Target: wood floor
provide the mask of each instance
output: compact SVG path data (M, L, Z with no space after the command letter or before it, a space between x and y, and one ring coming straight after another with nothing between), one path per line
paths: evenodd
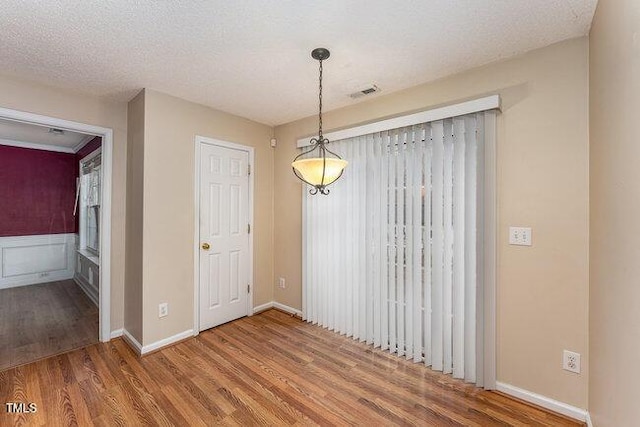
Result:
M275 310L270 310L202 333L197 337L138 359L122 339L95 345L0 373L0 402L36 403L38 412L17 414L0 412L0 425L78 425L82 426L149 425L202 426L219 424L240 426L257 425L428 425L513 426L534 425L565 426L578 424L495 393L479 390L474 387L312 325Z
M98 309L72 280L66 280L35 285L24 286L0 290L0 370L26 363L98 342Z

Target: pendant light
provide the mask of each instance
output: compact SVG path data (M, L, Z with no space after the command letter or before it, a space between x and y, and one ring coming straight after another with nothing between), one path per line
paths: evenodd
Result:
M329 49L321 48L317 48L312 51L311 57L319 61L319 129L318 136L311 139L311 144L312 148L302 153L295 158L292 164L294 175L314 188L309 190L310 194L314 195L319 192L324 195L330 194L326 187L336 181L342 174L348 162L342 159L336 154L327 149L325 145L329 144L329 140L323 136L322 125L322 76L323 70L322 61L327 59L330 55Z

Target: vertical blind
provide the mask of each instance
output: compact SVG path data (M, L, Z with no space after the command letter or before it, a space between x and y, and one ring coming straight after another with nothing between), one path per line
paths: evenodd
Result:
M303 203L303 316L305 320L338 332L470 382L480 383L482 379L476 372L477 363L481 363L481 294L482 163L484 112L332 142L331 149L350 162L342 178L332 185L329 196L312 196L305 192Z

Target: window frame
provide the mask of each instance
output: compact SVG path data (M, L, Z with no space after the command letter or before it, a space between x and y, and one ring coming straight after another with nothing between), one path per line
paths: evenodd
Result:
M78 224L79 246L79 250L86 251L91 254L98 257L100 256L100 236L101 232L100 227L102 212L101 208L102 204L102 183L103 179L102 158L101 161L100 170L99 174L100 178L99 183L100 190L99 190L98 217L96 223L97 244L98 250L87 245L87 226L89 206L85 204L86 194L86 189L82 185L83 170L84 166L98 156L102 156L102 147L99 147L83 158L79 162L79 174L78 183L80 190L78 203L79 207L79 220Z

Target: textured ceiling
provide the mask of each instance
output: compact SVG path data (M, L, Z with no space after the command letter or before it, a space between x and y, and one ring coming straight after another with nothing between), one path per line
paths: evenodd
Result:
M21 143L28 143L61 147L72 149L78 145L86 139L88 135L65 130L63 134L56 134L49 132L51 128L32 124L0 119L0 139L4 140L15 141Z
M199 0L82 0L3 0L0 16L0 72L126 102L141 88L147 87L271 125L283 123L316 113L317 62L310 58L310 51L319 45L331 49L331 58L325 62L325 107L331 109L355 103L348 94L374 82L385 94L566 39L586 35L589 30L597 0L368 0L364 1L330 0L325 1Z

